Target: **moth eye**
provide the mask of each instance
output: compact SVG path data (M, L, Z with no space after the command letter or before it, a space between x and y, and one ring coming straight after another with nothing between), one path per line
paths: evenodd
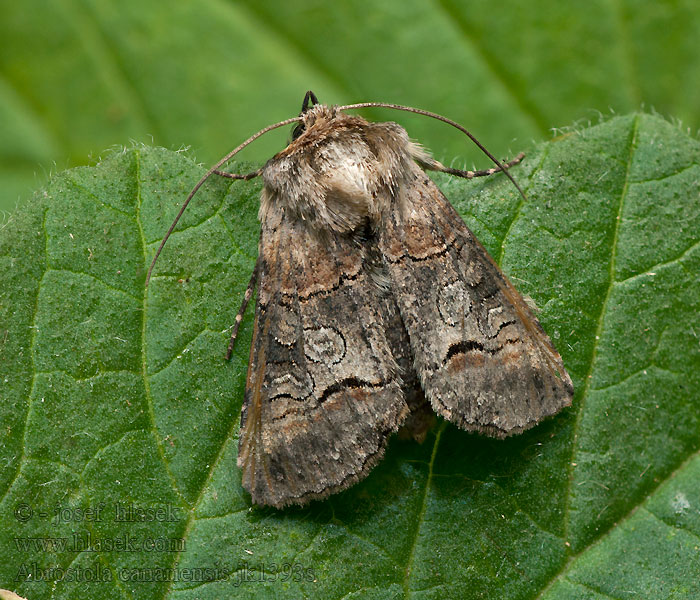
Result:
M305 130L305 125L303 122L299 122L294 128L291 135L291 140L289 141L293 141L300 137L304 132Z

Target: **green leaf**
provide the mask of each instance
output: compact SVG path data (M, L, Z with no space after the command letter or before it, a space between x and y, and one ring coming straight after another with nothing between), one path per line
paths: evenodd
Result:
M496 442L440 422L422 445L393 439L384 460L365 481L328 500L281 511L251 507L235 463L238 426L251 332L250 310L230 364L223 360L229 331L256 255L259 182L212 181L201 190L168 243L148 289L143 288L148 263L184 197L204 170L181 154L145 146L114 154L96 166L59 173L24 209L16 212L0 234L0 423L0 585L28 598L373 598L700 598L700 144L657 116L632 115L568 133L535 148L513 173L528 192L523 201L502 176L469 182L439 177L439 184L519 289L539 305L541 321L560 351L577 388L573 408L520 436Z
M0 37L0 209L13 210L20 196L28 198L47 172L89 162L91 154L132 139L173 148L191 146L202 161L211 162L263 126L297 114L304 92L311 87L326 104L376 100L409 104L442 113L467 125L500 157L535 140L548 140L550 129L613 110L620 115L647 106L683 120L691 129L699 129L700 4L691 1L661 2L654 0L590 0L586 2L520 1L498 8L489 0L456 1L392 0L371 3L354 0L339 2L268 0L165 2L154 0L97 1L91 0L3 2ZM469 163L477 158L450 129L417 119L405 121L413 136L426 142L439 157ZM271 154L282 138L271 138L247 155L254 161ZM372 119L396 118L373 111Z

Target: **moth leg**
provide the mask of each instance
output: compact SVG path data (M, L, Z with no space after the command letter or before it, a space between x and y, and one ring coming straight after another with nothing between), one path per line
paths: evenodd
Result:
M433 160L429 162L421 162L421 166L427 169L446 173L468 179L471 179L477 177L488 176L503 170L499 167L495 167L488 169L473 171L465 171L444 166L438 161ZM506 169L510 168L521 162L525 155L522 152L513 159L505 164Z
M236 317L227 351L225 356L226 360L230 359L235 341L239 330L240 324L244 315L256 285L259 271L259 265L260 259L258 258L255 265L242 302Z
M262 169L257 170L246 174L236 174L218 170L214 170L213 173L214 174L227 178L239 180L249 180L261 175Z

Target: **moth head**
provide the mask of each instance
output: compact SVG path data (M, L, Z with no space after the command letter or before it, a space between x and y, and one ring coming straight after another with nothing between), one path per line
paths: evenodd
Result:
M290 144L296 141L315 128L322 129L332 124L340 114L334 106L327 106L320 103L310 107L300 114L301 121L293 128Z
M310 90L306 92L299 116L301 120L295 126L292 131L290 143L295 140L303 134L307 126L308 119L304 118L305 114L309 112L312 107L320 104L314 92Z

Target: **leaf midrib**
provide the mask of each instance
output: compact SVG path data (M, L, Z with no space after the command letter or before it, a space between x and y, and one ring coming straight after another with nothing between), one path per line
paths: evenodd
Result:
M615 229L611 245L611 256L608 268L609 277L596 328L589 367L584 379L583 390L578 394L579 400L579 405L573 429L573 438L571 455L567 465L568 473L568 486L565 498L566 502L564 510L564 539L568 553L571 547L569 539L571 533L570 528L572 489L574 477L574 465L578 444L579 432L586 401L593 376L609 300L615 284L615 269L618 246L619 233L622 220L622 213L630 182L629 178L635 149L639 125L639 115L635 115L628 156L626 164L625 180L620 195L620 199L615 222ZM613 529L609 529L596 539L584 546L577 553L571 553L560 569L543 588L537 597L538 600L544 596L554 583L560 579L578 557L606 536ZM625 520L641 506L641 502L625 515Z
M32 313L31 336L29 354L31 365L32 380L27 399L25 415L22 434L21 455L17 461L16 473L8 485L0 501L0 505L2 505L14 486L22 471L22 466L27 458L26 451L28 426L38 371L36 365L35 354L37 331L37 317L39 309L39 298L41 290L41 284L46 274L49 270L48 257L48 237L46 229L46 217L48 212L48 208L46 205L43 210L41 225L42 237L44 244L43 249L44 267L36 287L36 292Z
M414 561L416 548L417 548L421 530L427 508L428 498L430 488L430 484L432 480L434 463L442 434L446 426L446 421L443 420L435 434L435 438L431 455L428 465L428 471L421 506L416 521L416 525L414 533L414 538L405 568L403 586L404 598L408 598L410 594L409 584L412 572L412 568Z

